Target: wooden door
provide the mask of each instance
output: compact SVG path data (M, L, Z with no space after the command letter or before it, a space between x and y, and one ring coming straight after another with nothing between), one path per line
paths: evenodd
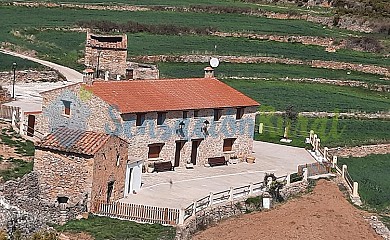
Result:
M33 137L34 135L35 118L35 116L33 115L28 115L28 123L27 132L27 136L29 136Z
M194 165L196 165L197 157L198 153L198 149L200 142L200 140L193 140L192 143L191 159L191 163Z
M180 157L181 151L183 147L185 142L181 141L176 141L176 147L175 156L175 160L174 167L179 167L180 163Z

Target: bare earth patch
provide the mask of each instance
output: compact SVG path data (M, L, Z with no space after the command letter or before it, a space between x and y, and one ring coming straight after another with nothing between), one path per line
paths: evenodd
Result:
M240 217L229 219L194 236L194 240L206 239L210 240L215 239L222 239L226 240L231 239L301 239L343 239L347 240L354 239L381 239L364 219L365 213L357 209L348 202L338 188L336 183L324 180L320 180L312 193L290 200L285 204L281 205L270 211L264 212L260 212L244 215Z

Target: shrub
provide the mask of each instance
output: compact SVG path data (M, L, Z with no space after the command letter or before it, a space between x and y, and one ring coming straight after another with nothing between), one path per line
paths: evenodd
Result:
M350 49L361 49L368 52L374 52L378 53L382 51L383 50L383 46L381 44L378 39L371 37L351 37L347 39L346 43L346 47Z
M83 21L83 20L76 23L79 27L88 28L103 32L124 32L133 33L146 32L154 34L167 35L193 34L200 35L208 35L216 31L211 27L197 28L191 27L187 27L179 26L168 24L158 24L154 25L150 24L144 24L132 21L129 21L125 23L118 23L110 21L96 21L98 20Z

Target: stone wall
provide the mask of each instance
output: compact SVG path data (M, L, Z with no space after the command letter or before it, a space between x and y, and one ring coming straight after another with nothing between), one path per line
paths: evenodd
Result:
M62 81L66 79L60 74L56 71L52 70L41 70L43 71L35 70L24 70L20 71L16 71L15 78L16 82L19 83L40 82L53 82ZM13 72L11 71L9 72L0 72L0 85L9 85L12 83L13 79Z
M41 198L41 190L38 181L38 174L35 172L31 172L20 179L7 181L2 187L0 202L0 226L4 226L7 230L8 234L11 235L14 231L19 230L24 234L30 234L48 226L46 224L60 224L62 218L59 205L58 203L47 202L46 200ZM80 204L66 206L65 219L71 219L82 213L85 207L81 202Z
M366 65L354 63L341 62L333 61L328 61L318 60L306 61L294 59L285 58L267 57L260 57L238 56L218 56L219 62L234 63L281 63L286 64L305 65L309 65L316 68L337 69L356 71L361 72L382 75L388 77L390 76L390 72L389 68L380 66L372 65ZM178 56L162 55L157 55L153 56L142 56L132 57L132 60L137 61L149 63L162 62L198 62L207 63L210 59L210 55L182 55Z
M95 160L93 177L92 192L92 204L101 201L107 201L107 191L108 183L112 181L114 182L114 186L110 201L114 201L123 198L124 194L126 170L128 158L128 143L123 140L119 138L110 138L106 143L95 155ZM91 211L94 212L93 205Z
M128 62L127 65L127 78L136 80L143 79L159 79L159 71L156 65L138 63L134 62Z
M90 202L92 193L93 165L94 161L93 157L76 154L67 154L62 152L52 151L37 148L35 151L34 170L37 174L41 197L52 204L56 204L58 201L58 197L68 197L68 205L75 205L81 202ZM89 204L87 209L90 209Z
M88 92L79 84L43 93L43 114L37 118L37 130L47 134L53 129L60 126L106 133L118 136L130 142L129 151L129 156L144 160L148 160L148 145L155 143L165 143L161 151L159 160L166 160L174 162L176 141L181 140L186 141L181 151L180 166L185 166L186 162L190 160L192 139L203 139L199 147L197 164L204 165L209 157L223 156L223 138L237 138L233 145L234 154L244 157L252 153L252 148L256 107L245 107L245 113L242 119L236 121L236 108L224 108L220 121L213 122L213 109L199 109L199 117L194 117L194 110L188 111L188 119L183 119L183 111L174 111L166 113L166 119L163 125L157 127L157 112L146 113L144 125L136 127L136 114L126 114L121 117L120 113L114 107L110 106L99 98ZM71 118L63 115L63 100L71 101ZM208 132L207 136L201 131L205 120L209 120ZM178 134L179 124L184 121L183 136Z
M313 78L292 78L286 77L284 78L279 78L279 80L284 81L308 82L315 83L327 84L341 86L356 87L360 87L368 89L373 91L384 92L390 92L390 85L374 84L370 84L365 82L352 80L339 80L335 79ZM228 76L224 76L224 78L234 79L238 79L243 80L241 79L262 80L270 80L270 78L252 77L246 77Z
M328 151L332 155L340 157L364 157L371 154L390 154L390 144L379 144L375 145L369 145L353 147L333 148Z

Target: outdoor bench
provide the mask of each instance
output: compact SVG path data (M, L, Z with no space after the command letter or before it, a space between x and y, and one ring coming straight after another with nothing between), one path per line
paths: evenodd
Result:
M224 156L220 157L218 157L208 158L208 163L211 167L216 166L227 165L227 162Z
M154 165L154 172L172 171L174 170L174 168L171 161L167 161L163 162L155 162Z

